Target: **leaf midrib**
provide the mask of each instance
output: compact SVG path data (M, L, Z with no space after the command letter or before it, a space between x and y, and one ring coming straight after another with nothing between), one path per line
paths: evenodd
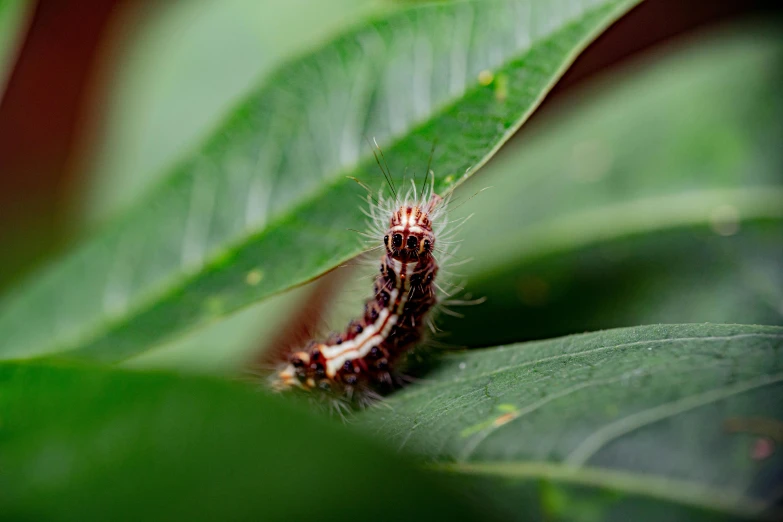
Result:
M565 463L580 466L607 444L616 439L626 434L679 413L681 413L749 391L778 383L783 381L783 372L771 375L766 375L753 379L748 379L729 385L711 389L696 395L689 395L677 400L655 406L621 418L603 426L585 438L583 442L566 456Z
M732 490L707 486L691 481L661 477L649 474L628 472L596 467L577 467L543 461L472 461L468 462L431 464L431 467L438 470L471 475L499 477L523 480L548 480L611 490L713 510L718 510L738 516L757 516L767 508L768 504L758 499L739 494ZM768 513L769 519L774 519L773 513Z

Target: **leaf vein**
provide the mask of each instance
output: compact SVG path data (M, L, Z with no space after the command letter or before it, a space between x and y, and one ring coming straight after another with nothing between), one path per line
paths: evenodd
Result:
M703 341L707 342L720 341L728 341L756 337L783 340L783 334L759 333L748 333L728 336L685 337L675 338L643 340L597 347L591 349L556 355L528 361L518 364L502 366L491 371L460 378L452 379L438 384L420 388L404 394L397 400L407 402L412 398L439 388L450 387L458 383L463 383L490 377L497 374L538 364L566 358L580 357L615 349L640 347L663 342L694 342ZM482 353L468 354L467 358L472 357L485 356L487 352L485 349Z
M604 446L613 440L647 425L664 419L673 415L693 409L748 391L783 381L783 373L776 374L748 380L730 386L713 389L701 394L687 397L644 410L607 425L590 435L574 450L567 456L564 462L573 466L581 466Z

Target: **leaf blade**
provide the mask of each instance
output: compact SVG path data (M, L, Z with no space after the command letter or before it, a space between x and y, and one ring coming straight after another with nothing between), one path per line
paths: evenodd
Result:
M378 8L374 2L360 2L356 0L337 0L328 4L311 0L268 0L261 9L250 3L230 0L214 4L161 4L145 15L149 22L138 27L123 47L127 47L110 66L114 68L116 88L110 89L105 128L97 152L87 159L89 179L84 207L80 212L91 227L124 209L154 184L156 176L166 175L169 164L199 145L200 140L228 108L281 63L321 43L340 28L367 17L365 12Z
M704 506L704 492L727 493L714 504L746 514L774 501L774 481L766 482L760 478L783 468L783 458L778 454L759 464L750 453L747 435L740 426L750 417L768 419L770 423L783 423L783 362L779 355L783 347L783 328L733 325L657 325L606 331L451 355L427 377L428 384L412 387L389 399L392 410L369 412L364 420L369 430L439 462L485 475L494 467L499 476L514 475L513 467L518 463L527 477L552 478L553 474L619 472L664 485L671 479L669 500ZM679 481L693 485L694 496L688 500L688 489L678 488ZM666 492L656 486L656 496Z
M361 150L360 127L378 137L395 172L402 172L402 164L424 165L433 136L452 146L444 151L438 169L452 174L439 178L439 192L466 178L465 170L483 163L522 121L575 55L596 34L634 3L610 0L577 6L575 13L563 13L547 2L507 1L463 2L405 9L346 36L283 69L228 117L222 127L195 157L180 163L168 180L123 219L14 294L7 296L0 315L0 332L7 338L2 357L27 357L66 350L80 356L112 360L123 359L185 329L207 323L239 307L313 278L361 251L358 243L346 229L359 227L364 217L352 202L359 192L341 176L349 173L373 184L372 164ZM461 26L469 30L468 47L450 70L463 83L433 82L431 97L400 97L422 88L416 84L400 87L400 63L411 71L423 66L412 58L415 50L430 47L432 63L443 64L453 48L451 39L425 40L441 26L449 36ZM487 68L507 77L504 97L499 97L492 86L481 87L476 77ZM308 126L315 123L332 129L330 142L313 141ZM508 12L527 18L534 32L520 31ZM327 86L334 97L325 99L313 85ZM337 73L324 70L319 61L337 64ZM255 284L244 284L250 272L261 274ZM350 92L341 86L347 77L353 79ZM438 78L447 78L447 71L435 68ZM252 178L249 174L260 169L266 176ZM451 88L460 94L450 106ZM342 111L357 106L365 112ZM264 136L280 148L270 147Z

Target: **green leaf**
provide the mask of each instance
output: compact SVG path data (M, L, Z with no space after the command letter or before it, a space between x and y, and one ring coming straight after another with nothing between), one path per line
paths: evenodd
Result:
M231 113L209 141L177 165L168 178L119 221L7 297L0 311L1 356L18 358L60 352L106 360L123 359L187 329L210 322L238 308L311 279L360 252L360 243L350 228L362 227L363 219L357 197L364 192L345 176L352 175L377 188L380 178L363 137L376 136L399 183L406 167L424 168L434 138L442 143L435 155L438 192L452 188L476 169L515 131L574 57L593 37L634 3L626 0L604 0L569 4L568 10L546 1L499 0L460 2L407 7L350 32L313 53L280 69Z
M638 324L701 322L760 324L783 324L783 241L783 186L780 175L783 170L783 105L779 92L783 45L780 35L763 24L730 28L689 40L683 48L670 47L665 55L634 64L583 89L522 132L483 172L458 189L461 201L451 218L474 214L459 233L464 255L473 259L453 270L466 280L466 295L487 297L481 305L454 309L465 317L438 316L438 326L446 333L437 340L457 346L486 346ZM339 302L345 310L326 323L338 328L355 315L368 291L366 279L356 278Z
M31 13L31 2L24 0L0 0L0 99L2 99L8 78L16 61L17 52Z
M467 293L488 298L482 305L459 309L464 318L441 315L437 323L447 334L442 340L459 346L485 346L637 324L692 322L781 324L783 296L783 219L774 217L783 207L772 199L781 190L783 115L776 73L783 61L781 38L762 24L728 29L689 40L684 47L670 47L665 55L637 63L574 93L573 100L549 112L493 160L480 175L459 188L459 196L467 198L485 186L490 188L458 207L453 217L475 214L458 235L473 261L455 270L467 276ZM358 275L324 308L325 324L338 328L356 315L368 293L367 280ZM206 339L197 350L177 350L181 357L164 360L173 367L192 367L196 357L200 369L231 369L214 359L224 358ZM270 348L276 348L274 336L257 335ZM211 339L231 339L230 333L203 334ZM153 352L141 358L164 361ZM225 332L237 331L233 326L216 327ZM590 306L584 306L584 295L590 295Z
M719 510L732 514L752 515L775 500L775 479L783 468L783 452L760 458L753 456L753 446L762 437L773 443L781 437L783 414L783 327L716 325L662 325L615 330L449 355L426 378L426 383L408 388L386 401L391 408L369 411L364 418L365 425L379 436L388 438L402 449L418 452L436 461L438 467L522 488L545 483L598 488L612 493L618 500L605 506L608 510L626 504L621 500L630 495Z
M113 69L114 83L110 88L104 128L92 153L84 162L88 164L86 195L79 213L89 226L120 212L168 172L161 168L198 145L198 138L210 131L215 122L252 84L261 80L285 60L321 41L380 5L366 0L266 0L263 4L244 0L226 0L212 3L161 3L150 6L149 23L141 24L109 66ZM290 292L260 302L207 327L190 332L128 361L132 367L168 367L202 373L236 372L259 346L260 340L275 337L276 330L300 297Z
M263 347L278 344L280 332L310 297L310 286L306 285L281 295L277 295L250 306L204 328L200 328L122 362L122 367L148 369L169 369L199 374L236 375L258 365L257 357L264 352Z
M491 186L457 211L474 214L459 236L473 261L459 268L468 281L466 291L487 298L483 305L462 310L465 319L445 319L441 325L455 344L488 346L591 330L648 323L719 322L782 324L783 282L783 178L783 103L779 93L783 59L783 38L764 24L728 30L692 41L687 47L645 66L635 65L586 89L537 127L530 128L483 172L460 189L466 195Z
M145 7L145 23L135 24L130 35L108 65L112 69L113 83L109 89L107 106L100 116L106 120L93 152L85 159L88 181L83 206L77 212L92 224L116 215L167 174L165 167L182 155L195 148L231 106L283 61L311 48L344 27L366 16L366 11L377 10L378 4L364 0L267 0L262 3L241 0L226 0L219 2L159 2Z
M455 483L414 468L406 461L343 427L308 415L288 402L227 382L151 374L52 365L6 363L0 366L0 401L1 435L0 511L6 519L20 520L315 520L370 517L374 520L431 520L442 516L448 519L475 520L479 513L450 492Z

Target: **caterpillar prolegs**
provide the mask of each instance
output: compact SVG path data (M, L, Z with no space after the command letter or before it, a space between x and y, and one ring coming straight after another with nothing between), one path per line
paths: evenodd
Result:
M296 388L311 390L324 389L335 395L366 402L393 389L396 371L408 352L423 339L431 310L439 300L435 282L439 269L437 257L445 258L447 250L439 245L446 222L446 201L434 192L434 182L417 192L415 183L404 197L399 197L390 182L394 197L390 199L368 197L369 212L365 211L370 229L365 235L375 246L383 249L379 269L374 278L373 295L365 302L363 315L351 321L343 332L330 335L325 341L312 341L303 348L288 352L282 368L273 375L272 387L277 390Z

